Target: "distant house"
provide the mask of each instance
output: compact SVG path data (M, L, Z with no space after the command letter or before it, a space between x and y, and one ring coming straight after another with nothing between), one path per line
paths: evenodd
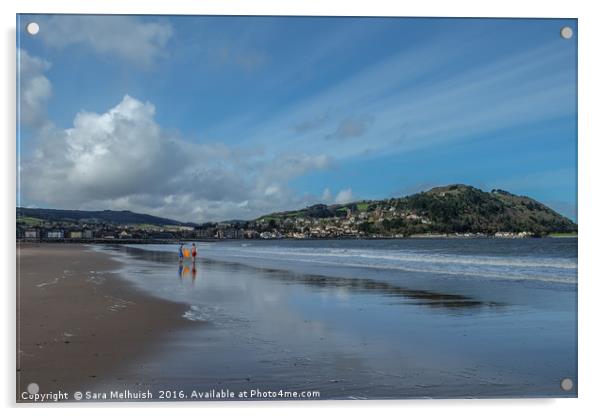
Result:
M29 229L24 231L24 238L32 239L36 239L39 238L39 231L36 229Z
M64 234L63 230L51 230L47 232L47 238L50 239L60 239L64 238Z
M69 237L72 239L82 239L83 235L82 231L78 231L80 230L76 231L72 231L69 233Z
M223 238L232 239L236 239L243 238L243 231L239 229L231 228L227 228L229 229L224 230L222 239Z
M124 239L131 238L131 234L124 230L119 233L119 238Z
M86 239L92 239L94 236L94 234L92 230L88 230L88 229L83 231L83 238Z
M214 238L215 234L215 228L202 228L204 229L200 229L197 233L197 236L200 238Z
M254 239L259 238L259 232L255 230L248 230L244 232L244 238L250 239Z

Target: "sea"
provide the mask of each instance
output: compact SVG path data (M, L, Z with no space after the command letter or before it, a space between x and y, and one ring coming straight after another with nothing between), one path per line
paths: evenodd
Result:
M575 397L577 393L577 297L578 277L577 238L506 239L419 238L382 240L231 240L197 243L198 261L178 263L177 245L136 245L95 247L112 255L122 264L120 275L151 295L187 305L181 318L198 324L176 332L132 362L140 378L136 380L116 377L111 387L170 389L184 392L225 388L231 391L319 392L307 399L368 399L489 397ZM571 391L561 390L561 381L569 377L574 382ZM298 401L292 395L279 397Z

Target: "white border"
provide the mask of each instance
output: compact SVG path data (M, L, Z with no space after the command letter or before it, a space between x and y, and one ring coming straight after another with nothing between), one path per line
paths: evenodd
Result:
M307 1L293 0L254 0L190 1L181 0L149 1L83 0L79 2L64 0L45 1L41 0L1 1L3 64L0 68L3 94L0 112L5 133L2 139L2 191L3 201L1 205L2 239L0 250L4 272L2 276L4 297L2 327L5 335L0 343L4 370L0 388L3 405L14 411L15 383L14 371L15 289L15 233L15 13L197 14L300 15L499 17L558 17L579 19L579 291L579 399L521 400L462 400L359 402L283 402L198 404L131 404L126 406L110 404L101 407L87 408L86 412L97 413L142 411L149 414L163 414L171 408L197 414L201 412L237 413L243 411L253 414L305 414L309 412L321 414L343 411L351 415L365 413L372 410L387 414L414 413L418 411L425 414L498 415L529 413L551 415L588 414L599 408L598 393L600 374L600 310L601 278L596 261L602 231L599 218L602 211L600 195L602 190L595 179L601 178L599 157L602 137L600 125L600 76L602 69L600 56L601 16L593 1L561 1L529 2L525 0L510 0L493 2L464 0L444 1L425 0L412 2L336 0ZM82 411L73 405L50 406L44 410L61 414ZM34 411L26 405L24 411Z

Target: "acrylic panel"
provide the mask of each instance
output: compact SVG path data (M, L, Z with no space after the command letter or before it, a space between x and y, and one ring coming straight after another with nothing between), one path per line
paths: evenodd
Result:
M17 14L17 401L181 401L577 397L577 19L545 19L252 16L57 15Z

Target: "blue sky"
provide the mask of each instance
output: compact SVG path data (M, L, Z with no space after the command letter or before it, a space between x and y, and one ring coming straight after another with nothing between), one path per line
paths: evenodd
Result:
M197 222L237 218L247 219L274 210L298 208L305 205L399 196L450 183L465 183L484 189L501 188L538 199L574 220L576 216L576 20L249 17L83 16L19 16L20 107L20 205L90 209L128 209ZM23 28L32 19L40 23L40 34L28 36ZM567 41L558 34L562 26L572 26L575 36Z

